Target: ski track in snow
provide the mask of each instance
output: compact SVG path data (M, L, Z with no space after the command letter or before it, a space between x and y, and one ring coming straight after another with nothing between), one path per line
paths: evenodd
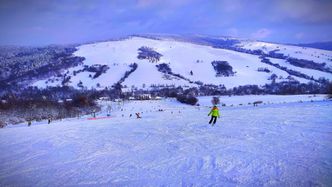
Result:
M83 185L100 186L243 186L332 186L332 102L326 101L262 105L258 107L247 106L235 107L221 107L221 117L213 128L208 123L208 116L209 108L204 106L195 107L178 104L173 101L137 101L124 104L124 111L117 110L112 113L113 118L97 120L75 119L54 122L49 125L44 124L34 125L30 127L20 126L0 130L0 186L79 186ZM129 118L129 113L142 112L142 119ZM165 108L164 112L158 112L158 108Z

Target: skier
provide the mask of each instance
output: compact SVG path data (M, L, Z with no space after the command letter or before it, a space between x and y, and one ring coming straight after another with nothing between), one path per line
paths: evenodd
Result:
M108 105L106 111L107 109L107 116L109 117L112 110L112 109L111 105Z
M96 110L94 108L92 112L93 114L93 118L96 118Z
M216 105L215 104L214 107L213 107L208 115L209 117L211 114L211 120L209 122L210 125L212 122L212 126L216 123L217 117L220 118L219 111L218 107Z
M140 113L136 113L135 112L137 119L141 118Z

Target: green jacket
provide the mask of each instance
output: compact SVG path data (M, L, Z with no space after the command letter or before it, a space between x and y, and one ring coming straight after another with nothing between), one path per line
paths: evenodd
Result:
M217 117L221 116L219 115L219 111L218 108L213 108L208 115L210 116L212 113L212 116Z

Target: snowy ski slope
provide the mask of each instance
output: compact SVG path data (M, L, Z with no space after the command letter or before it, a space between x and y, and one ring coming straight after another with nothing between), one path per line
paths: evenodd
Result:
M281 102L277 104L268 104L255 107L251 106L221 107L221 117L213 128L206 122L210 119L207 115L210 109L208 102L209 98L200 98L201 107L194 107L180 104L171 100L151 101L132 101L125 104L113 112L111 118L98 120L74 119L53 122L49 125L44 122L38 125L34 124L30 127L21 125L0 129L0 186L187 186L323 186L330 186L332 182L332 136L332 101L322 101L322 96L313 97L305 96L254 96L229 97L221 98L227 104L257 100ZM142 119L129 118L129 113L142 112ZM308 102L299 103L295 100L303 100ZM309 102L313 98L321 101ZM159 109L165 110L160 113Z
M173 73L179 74L192 81L200 81L205 84L224 85L229 88L241 85L246 85L250 84L263 85L272 81L267 79L274 73L281 78L276 80L278 82L287 80L289 74L285 71L261 62L258 56L225 49L219 49L204 45L200 45L188 42L178 41L174 39L150 39L142 37L130 37L123 40L102 42L83 45L79 46L74 55L85 57L84 65L76 67L69 69L69 74L71 78L69 85L76 87L80 80L86 88L96 88L98 83L100 84L100 89L111 86L120 80L124 75L126 71L130 70L129 64L138 63L138 68L121 84L130 89L134 86L140 88L144 87L148 89L153 85L198 86L188 81L173 76L169 79L166 79L164 73L159 72L156 67L156 64L165 63L169 65ZM244 40L239 46L250 49L263 49L267 51L273 50L277 48L281 50L280 52L293 57L297 57L314 61L320 63L325 63L331 66L332 52L323 50L284 45L280 45L255 41L247 42ZM95 64L108 65L110 69L106 73L95 79L90 78L88 72L81 72L74 76L72 71L82 69L85 64L90 66ZM213 60L227 61L233 68L235 72L235 76L227 77L216 77L216 73L211 64ZM143 46L147 46L162 54L160 61L156 63L152 63L147 60L141 60L137 59L138 49ZM283 61L279 62L290 69L302 72L317 79L323 77L332 80L332 74L310 69L296 67ZM61 85L61 80L45 83L48 80L40 80L33 84L36 86L43 87ZM269 73L256 71L259 68L268 68L271 72ZM293 77L299 81L305 83L310 81L299 77ZM189 74L192 70L193 75ZM278 59L270 59L274 61Z

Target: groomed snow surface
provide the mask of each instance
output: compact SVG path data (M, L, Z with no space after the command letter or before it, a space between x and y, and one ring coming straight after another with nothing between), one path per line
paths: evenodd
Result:
M110 119L86 120L87 116L80 119L69 119L62 121L54 121L49 125L44 122L38 124L34 123L29 128L24 124L0 129L0 186L161 186L332 186L332 102L324 100L322 95L316 97L310 96L259 96L221 97L222 102L227 103L227 107L220 107L221 117L213 128L208 122L209 102L211 97L200 98L201 107L196 107L180 104L173 100L149 101L135 101L127 102L122 105L113 105L114 111ZM265 104L255 107L246 103L261 99ZM141 112L142 119L128 116L136 112ZM235 104L231 108L228 104ZM103 112L97 116L104 116Z

